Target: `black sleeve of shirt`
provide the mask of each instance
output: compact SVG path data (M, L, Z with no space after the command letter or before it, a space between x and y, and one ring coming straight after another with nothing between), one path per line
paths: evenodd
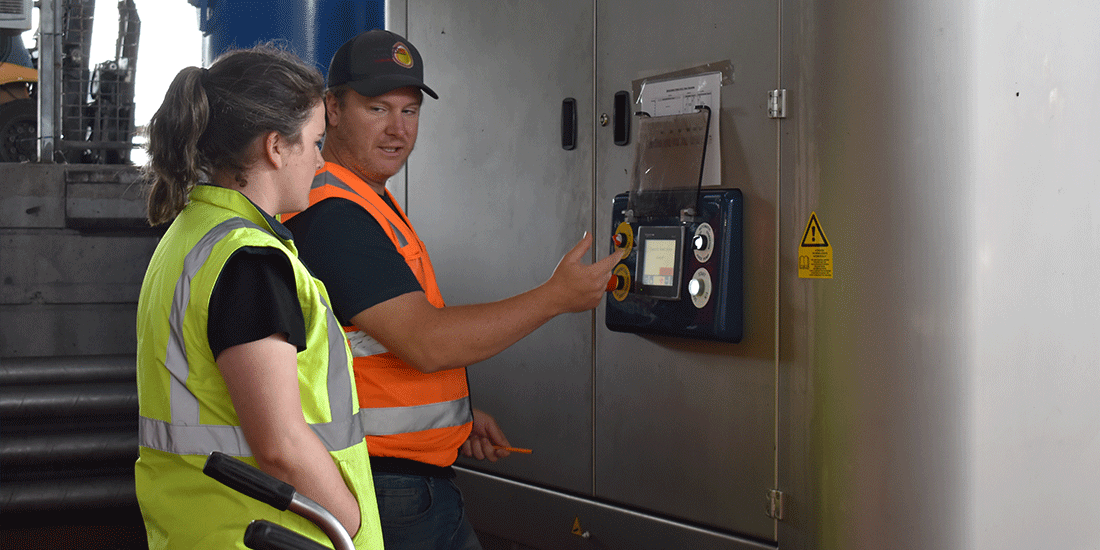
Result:
M352 201L341 198L329 198L317 203L289 220L284 224L293 234L300 258L317 278L325 284L338 320L348 326L351 318L370 307L407 293L423 290L403 257L372 215Z
M227 348L263 339L277 333L285 333L288 341L301 351L306 348L304 316L298 298L292 268L284 253L275 249L262 247L243 247L228 259L214 286L210 300L207 327L209 343L215 358Z

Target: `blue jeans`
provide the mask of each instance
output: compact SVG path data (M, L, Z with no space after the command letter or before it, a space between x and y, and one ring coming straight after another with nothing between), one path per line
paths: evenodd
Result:
M461 493L453 481L449 479L400 474L378 473L373 476L384 543L386 550L483 550L464 511Z

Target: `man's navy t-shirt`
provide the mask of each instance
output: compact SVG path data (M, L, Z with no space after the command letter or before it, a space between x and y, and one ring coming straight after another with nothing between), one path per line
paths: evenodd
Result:
M370 307L407 293L423 290L403 257L372 215L353 201L342 198L328 198L289 219L285 225L293 234L300 258L313 274L325 284L338 320L345 325L351 325L350 319Z

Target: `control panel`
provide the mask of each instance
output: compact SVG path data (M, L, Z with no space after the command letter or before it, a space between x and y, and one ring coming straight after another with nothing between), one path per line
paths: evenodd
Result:
M647 333L739 343L742 337L743 322L742 195L738 189L699 190L696 209L676 215L653 215L635 218L628 206L628 193L614 197L612 218L612 249L625 249L624 257L614 269L607 299L605 323L610 330L621 332Z

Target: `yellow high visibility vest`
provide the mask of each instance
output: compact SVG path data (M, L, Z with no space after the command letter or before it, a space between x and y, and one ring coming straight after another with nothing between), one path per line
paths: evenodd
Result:
M136 490L151 549L242 548L245 529L252 520L266 519L328 545L328 537L309 521L291 512L282 512L227 487L201 472L208 454L216 449L256 466L207 339L207 315L213 287L227 260L242 246L268 247L285 253L293 269L297 292L305 320L307 348L298 354L298 375L304 418L325 445L360 507L361 526L354 540L358 549L381 549L383 545L368 454L352 374L350 353L342 330L330 309L326 289L299 261L293 241L278 239L262 214L240 192L201 184L190 194L190 203L170 226L153 255L142 285L138 306L137 334L138 338L137 371L140 455L135 467Z

